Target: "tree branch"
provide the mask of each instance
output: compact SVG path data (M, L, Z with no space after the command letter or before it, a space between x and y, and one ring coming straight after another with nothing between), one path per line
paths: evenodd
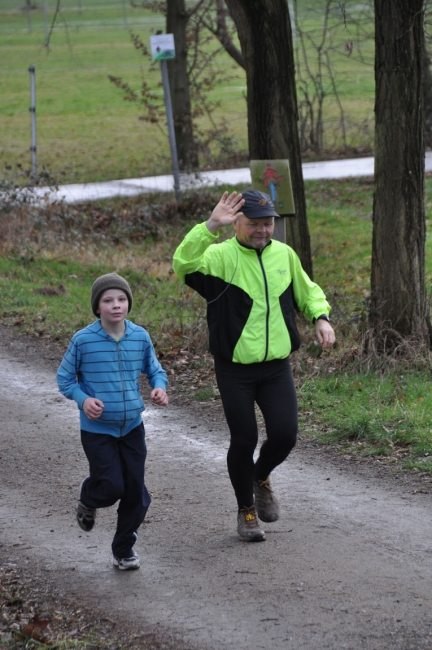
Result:
M226 16L229 14L224 5L224 0L216 0L217 16L216 29L207 21L203 17L202 21L203 25L216 37L233 60L245 70L245 62L241 50L236 47L233 42L226 25Z
M50 29L45 41L44 46L45 47L49 49L49 45L51 36L53 31L60 8L61 0L57 0L56 6L52 22L51 23Z

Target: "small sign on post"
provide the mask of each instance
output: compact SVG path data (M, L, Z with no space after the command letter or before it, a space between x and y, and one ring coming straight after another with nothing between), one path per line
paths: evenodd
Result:
M173 116L170 91L167 64L167 60L175 58L174 34L157 34L150 37L152 59L160 62L162 78L164 90L166 114L171 154L172 165L174 180L174 190L177 201L181 201L180 186L180 179Z
M255 189L265 192L270 195L275 207L276 212L283 217L295 216L295 210L289 164L288 159L278 159L274 160L251 160L250 164L252 184ZM280 219L275 219L275 231L274 235L277 240L286 243L286 239L285 222Z
M152 59L156 61L175 59L175 53L174 34L157 34L150 37Z

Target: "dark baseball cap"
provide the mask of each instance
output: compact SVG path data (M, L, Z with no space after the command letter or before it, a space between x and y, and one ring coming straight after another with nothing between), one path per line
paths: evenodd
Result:
M276 213L274 205L269 195L263 192L255 190L247 190L242 193L242 198L245 202L241 209L243 215L249 219L271 217L280 217L279 213Z

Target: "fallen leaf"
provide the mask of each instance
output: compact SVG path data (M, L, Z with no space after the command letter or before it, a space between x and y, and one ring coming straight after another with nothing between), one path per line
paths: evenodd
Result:
M36 614L35 617L21 630L21 634L26 637L31 638L42 643L49 643L49 628L50 620L40 620Z

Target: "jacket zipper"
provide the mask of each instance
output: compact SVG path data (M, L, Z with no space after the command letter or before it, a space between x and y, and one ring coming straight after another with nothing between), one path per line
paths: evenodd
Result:
M265 337L265 352L263 361L266 361L268 355L269 341L269 328L270 310L270 306L268 289L268 285L265 271L264 266L262 260L262 251L257 249L257 253L263 276L264 282L265 293L266 307L267 305L266 314Z
M123 433L123 429L125 425L126 421L126 405L125 401L124 384L121 366L120 350L118 341L116 341L116 349L117 353L119 370L119 374L121 379L122 393L123 397L124 413L124 419L123 423L120 428L120 437L122 437Z

